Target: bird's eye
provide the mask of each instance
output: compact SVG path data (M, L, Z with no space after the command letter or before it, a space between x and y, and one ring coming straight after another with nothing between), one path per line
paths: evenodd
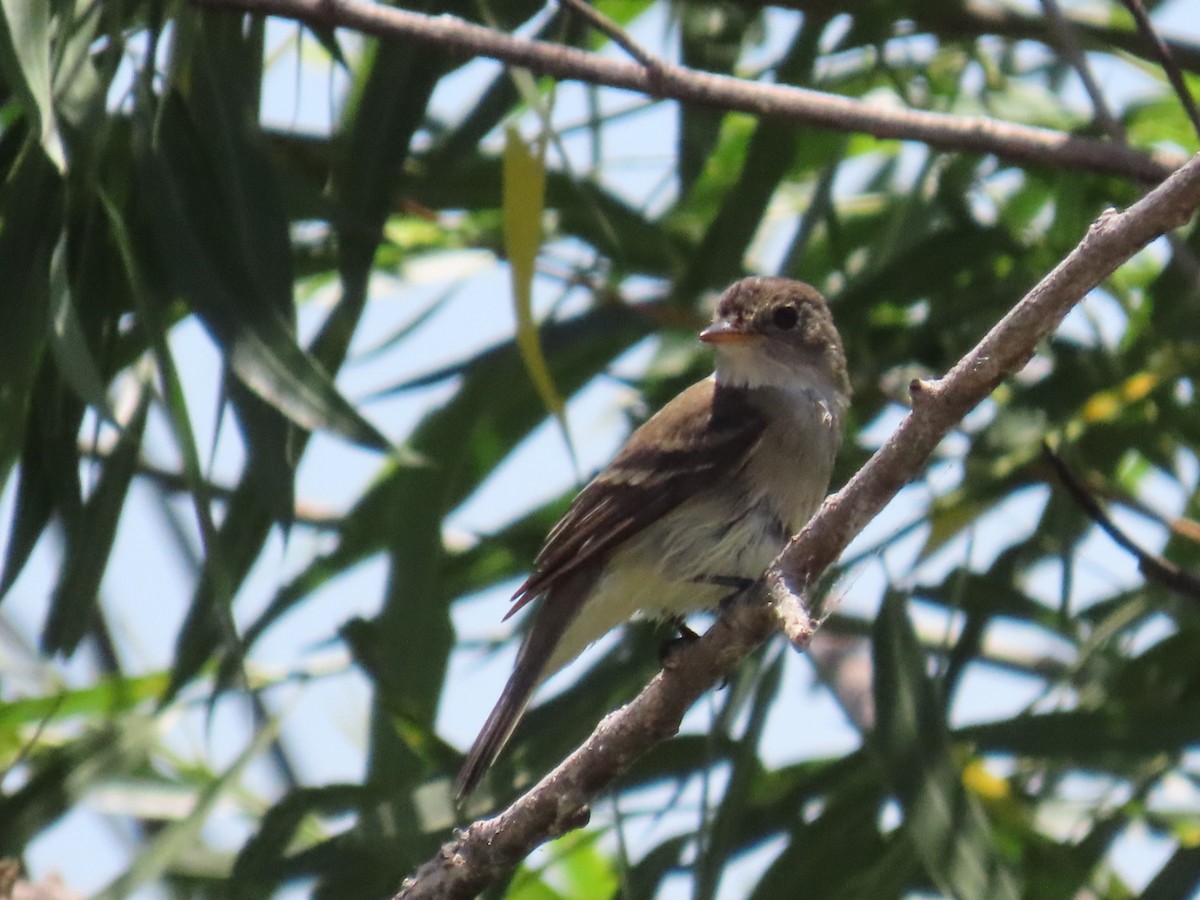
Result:
M795 307L790 306L782 306L774 310L772 316L772 320L775 326L782 330L788 330L794 327L798 321L798 313Z

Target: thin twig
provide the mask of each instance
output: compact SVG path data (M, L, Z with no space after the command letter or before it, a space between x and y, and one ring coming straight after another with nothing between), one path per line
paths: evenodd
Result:
M1143 501L1107 483L1097 476L1092 476L1085 483L1092 495L1119 505L1169 531L1175 536L1200 544L1200 521L1191 518L1171 516L1153 508Z
M1016 9L1014 4L1001 4L988 0L967 0L961 3L934 3L912 4L906 9L917 29L944 37L996 37L1009 41L1034 41L1058 50L1057 34L1047 32L1046 17ZM1111 54L1119 51L1147 61L1158 62L1156 55L1147 49L1136 31L1110 25L1102 19L1066 14L1066 20L1078 34L1085 49ZM1180 39L1163 39L1178 63L1187 71L1200 72L1200 45ZM803 12L809 11L813 5L812 0L761 0L755 5L791 8Z
M322 28L343 27L384 38L421 40L460 55L491 58L545 75L586 82L838 131L866 133L882 139L912 140L945 150L996 155L1007 160L1075 170L1113 174L1153 184L1160 181L1185 161L1179 154L1156 151L1149 154L1120 145L987 118L902 109L791 86L753 82L695 70L664 61L653 71L638 63L616 60L566 46L517 37L446 15L434 17L360 0L191 0L197 7L227 9L289 18Z
M1166 559L1143 549L1118 528L1080 479L1075 475L1062 459L1047 446L1043 445L1043 455L1078 506L1114 541L1137 559L1139 570L1148 579L1193 600L1200 600L1200 578Z
M1198 135L1200 135L1200 113L1171 50L1158 34L1140 0L1121 0L1135 19L1139 31L1158 59Z
M1073 67L1081 79L1093 103L1096 119L1114 141L1123 144L1128 144L1128 138L1123 125L1111 112L1079 44L1076 33L1078 25L1063 14L1056 0L1041 0L1058 42L1059 52ZM1194 273L1199 268L1192 247L1172 234L1166 237L1172 248L1174 264ZM1153 28L1149 28L1152 47L1150 57L1155 57L1155 48L1162 47L1157 59L1170 76L1175 57ZM1184 101L1185 107L1192 102L1184 87Z
M1112 114L1102 91L1092 72L1075 33L1075 27L1063 14L1057 0L1040 0L1058 45L1060 54L1076 72L1092 102L1095 119L1105 133L1115 141L1123 144L1126 139L1125 128Z
M1123 213L1108 212L1095 223L1078 247L1034 288L941 381L913 383L913 409L883 446L840 492L829 498L802 532L792 540L745 601L729 605L706 634L672 656L672 666L655 677L634 701L604 718L588 740L537 785L494 818L478 821L461 831L405 883L395 900L472 897L508 872L538 844L587 823L590 799L610 787L621 773L656 744L676 733L684 714L698 698L778 628L773 609L760 600L802 597L851 541L904 486L919 475L931 453L950 430L1001 382L1024 366L1040 342L1081 298L1154 238L1187 222L1200 204L1200 159L1198 155L1166 182Z
M560 0L561 4L568 7L587 21L591 26L605 35L638 62L648 69L661 69L661 61L653 54L639 43L621 26L592 6L585 0Z

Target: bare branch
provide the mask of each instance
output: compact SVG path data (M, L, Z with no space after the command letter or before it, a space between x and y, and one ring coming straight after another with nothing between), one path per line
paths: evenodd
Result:
M1004 379L1022 368L1036 348L1078 301L1151 240L1186 223L1200 204L1200 159L1199 155L1124 213L1109 211L1096 222L1075 250L1032 290L940 381L913 383L913 408L891 437L842 490L828 499L805 529L791 541L746 600L730 605L707 633L672 657L672 665L655 677L634 701L605 717L589 739L548 776L496 817L476 822L460 832L406 882L394 900L471 897L510 870L537 845L588 822L590 799L609 787L624 770L657 743L676 733L686 709L777 628L774 607L761 603L764 592L776 602L793 603L800 599L861 529L885 507L898 490L917 476L942 438Z
M1037 342L1049 335L1073 306L1141 248L1159 236L1186 223L1200 204L1200 156L1195 157L1171 178L1121 214L1110 209L1095 222L1080 244L1012 309L943 379L926 382L914 381L911 387L913 409L887 441L840 492L829 498L816 517L790 543L767 576L772 595L782 599L790 593L802 596L858 532L915 476L946 433L1007 376L1020 370L1033 355Z
M1118 505L1170 531L1173 535L1200 544L1200 521L1191 518L1171 516L1105 481L1096 472L1090 477L1085 479L1085 486L1092 495Z
M1141 0L1122 0L1123 4L1132 14L1137 24L1139 31L1156 56L1198 135L1200 135L1200 113L1171 50L1157 33Z
M1101 89L1093 74L1077 38L1074 26L1063 14L1057 0L1041 0L1041 4L1047 15L1047 19L1058 44L1060 54L1076 72L1092 102L1095 120L1108 136L1118 143L1126 143L1126 134L1123 125L1113 115Z
M918 141L943 150L996 155L1010 161L1118 175L1152 184L1160 181L1185 161L1180 155L1160 152L1149 154L1120 145L982 117L962 117L928 111L900 109L796 87L754 82L695 70L663 61L651 68L552 43L521 38L444 15L435 17L357 0L191 0L196 6L279 16L325 28L345 27L383 38L407 38L433 43L454 54L491 58L545 75L601 85L844 132L863 132L879 138Z
M608 37L635 60L649 69L661 68L661 61L654 55L635 40L620 26L595 8L586 0L559 0L563 5L568 7L583 18L593 27Z
M1139 571L1149 580L1160 584L1192 600L1200 599L1200 578L1166 559L1146 551L1119 529L1082 482L1071 470L1063 460L1047 446L1043 445L1043 456L1048 461L1062 483L1078 506L1113 540L1137 559Z
M972 38L994 36L1011 41L1024 40L1039 42L1053 49L1060 49L1060 36L1044 17L986 0L967 0L963 3L947 4L911 4L906 11L918 29L942 37ZM1065 15L1065 19L1078 35L1084 49L1107 53L1122 52L1141 59L1157 63L1159 59L1134 30L1108 24L1102 16L1089 16L1083 11ZM1164 43L1178 63L1189 71L1200 72L1200 46L1186 40L1163 38ZM745 5L761 7L772 6L811 12L832 5L814 0L740 0Z

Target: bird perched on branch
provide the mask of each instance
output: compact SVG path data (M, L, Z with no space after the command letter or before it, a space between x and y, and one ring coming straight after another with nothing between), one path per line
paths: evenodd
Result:
M472 791L510 737L536 688L608 631L639 613L673 619L716 606L735 586L756 581L792 535L811 517L826 494L850 393L842 342L824 298L812 286L786 278L749 277L733 284L720 297L712 324L698 336L716 349L715 375L684 390L632 434L622 450L579 494L549 534L531 575L515 593L509 616L536 599L532 625L523 642L513 672L466 759L456 784L459 800Z

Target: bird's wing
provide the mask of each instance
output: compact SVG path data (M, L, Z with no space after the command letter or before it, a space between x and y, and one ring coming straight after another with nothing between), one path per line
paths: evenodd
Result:
M516 592L508 616L590 562L594 562L729 471L739 468L766 428L764 417L737 390L724 387L718 393L714 380L706 379L685 390L634 432L618 456L582 490L549 535L535 563L535 571Z

